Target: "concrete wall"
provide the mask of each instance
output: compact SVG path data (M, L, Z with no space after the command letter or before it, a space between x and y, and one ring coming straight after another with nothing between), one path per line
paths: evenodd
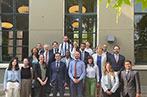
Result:
M116 44L120 45L121 51L120 49L120 53L126 57L126 59L130 59L130 60L134 61L134 8L131 6L124 5L122 6L121 15L118 20L118 25L116 22L116 17L117 11L116 9L112 9L113 4L110 5L109 8L106 8L107 1L104 0L98 7L99 12L98 21L99 21L98 38L99 44L107 43L108 44L108 48L110 52L113 52L113 46ZM112 43L108 43L107 40L107 35L114 35L115 39L116 40Z
M56 41L61 42L62 40L63 33L64 27L64 0L30 0L29 7L30 5L29 14L30 12L29 17L29 51L30 51L32 47L36 46L37 43L43 43L43 44L47 43L51 45L52 42L56 40Z

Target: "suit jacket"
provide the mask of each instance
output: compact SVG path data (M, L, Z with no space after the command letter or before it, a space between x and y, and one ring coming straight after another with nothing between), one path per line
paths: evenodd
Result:
M110 59L108 58L110 58L112 54L108 52L106 52L106 58L107 58L106 62L109 62Z
M69 68L70 62L73 60L70 56L69 63L67 64L66 63L66 58L67 57L65 57L61 59L61 61L66 64L66 66L67 69L69 69ZM67 66L68 66L69 67L67 67Z
M35 64L35 68L34 73L35 81L34 86L37 87L41 87L41 85L39 81L37 79L38 76L41 80L42 79L41 70L40 64L38 63L39 64ZM46 69L46 75L44 76L48 77L48 71L49 73L47 66Z
M126 70L125 70L121 72L121 89L123 96L124 96L128 94L129 96L130 97L136 97L137 92L139 95L141 92L140 84L139 73L136 71L131 70L130 73L129 78L127 81L126 74Z
M84 56L84 62L86 66L88 62L88 59L89 53L85 51ZM80 60L82 60L82 52L80 50Z
M66 65L62 62L60 61L59 71L57 71L56 64L56 62L51 63L50 70L50 83L54 84L53 85L57 83L57 80L59 85L64 85L65 82L67 82L67 72Z
M50 68L50 64L55 61L55 55L54 54L49 52L49 58L48 56L49 60L47 64ZM47 52L44 52L44 57L46 53Z
M52 49L48 52L50 52L50 54L55 54L53 49ZM59 49L57 47L57 52L59 52Z
M111 81L112 87L110 91L113 93L115 93L119 86L119 80L117 72L114 72L114 75L116 76L112 76L111 74ZM108 89L108 83L109 85L108 79L108 75L103 75L101 80L101 84L104 91L105 93Z
M102 54L101 63L101 71L103 72L104 67L106 63L106 54L104 53ZM94 61L94 64L97 64L97 57L98 55L97 54L93 54L92 56ZM100 69L100 68L99 67L99 69Z
M38 55L43 54L44 54L44 51L42 50L41 49L38 53Z
M120 71L124 70L124 65L125 57L119 54L119 58L117 64L114 56L114 54L113 54L109 56L109 61L112 66L113 70L116 71Z

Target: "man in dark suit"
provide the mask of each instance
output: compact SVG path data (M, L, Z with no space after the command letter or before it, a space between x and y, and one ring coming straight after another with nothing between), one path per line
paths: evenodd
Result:
M60 53L56 53L55 56L56 61L51 64L50 69L50 86L54 87L53 88L53 97L57 97L57 93L59 90L60 97L63 97L64 95L64 88L67 84L67 74L66 65L62 62L60 61L61 57Z
M52 44L52 46L53 48L49 51L51 54L55 54L59 52L58 46L58 42L54 41Z
M132 70L132 62L130 60L126 60L128 61L125 61L125 70L121 72L121 93L123 97L140 97L141 91L140 84L139 73L136 71Z
M59 46L59 53L61 53L61 58L65 57L66 55L66 50L69 50L71 53L72 49L72 46L70 42L69 43L69 39L68 36L64 36L63 39L63 44L62 42Z
M125 57L123 55L119 54L120 50L120 47L117 45L115 45L113 49L114 53L115 54L112 54L109 58L108 63L109 61L112 66L113 70L119 74L120 74L121 71L124 70L124 65Z
M44 47L44 61L48 66L49 68L50 66L50 64L55 61L55 56L54 58L55 55L49 52L50 48L51 47L47 44L45 44Z
M114 71L117 72L117 73L119 77L120 80L120 75L121 71L125 70L124 69L124 65L125 57L123 55L119 54L120 50L120 47L117 45L115 45L113 49L114 54L110 55L109 58L108 62L111 64ZM119 87L117 93L118 97L120 97L120 89Z
M37 47L38 51L38 55L45 53L44 52L42 49L42 44L41 43L37 43L36 49Z
M106 55L107 60L105 61L108 62L109 60L110 55L111 57L111 52L110 54L107 50L108 47L107 44L103 44L103 51Z
M86 44L84 43L83 42L80 46L80 52L79 50L80 54L80 60L82 60L85 64L86 65L87 65L87 61L88 59L89 53L85 51Z
M55 61L55 56L54 58L55 55L49 52L50 48L48 44L45 44L44 47L44 61L47 65L48 66L48 70L50 70L50 67L51 63ZM48 84L47 89L47 95L49 95L51 91L51 88ZM47 82L49 85L49 80ZM48 78L50 79L50 75Z

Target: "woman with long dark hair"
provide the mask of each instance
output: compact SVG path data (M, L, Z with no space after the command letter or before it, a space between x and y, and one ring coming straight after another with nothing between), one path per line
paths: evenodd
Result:
M15 57L11 59L8 67L5 71L4 80L4 89L6 96L7 97L20 97L21 82L21 78L20 71L18 63L18 59L19 58Z
M99 70L97 65L93 63L93 59L90 55L88 58L88 63L86 67L86 93L87 97L95 97L95 95L96 85L98 88L99 84Z
M104 95L102 96L107 97L119 97L117 91L118 93L117 89L118 91L119 84L119 80L117 72L114 72L110 63L106 63L106 65L104 67L103 73L101 81L102 88L104 92Z
M47 88L48 74L48 69L46 63L44 61L44 55L41 54L39 57L39 61L38 64L35 64L35 75L34 73L35 77L35 83L34 87L35 97L46 97L47 95L46 96L47 92L46 94L47 90L46 92Z
M38 64L38 50L36 47L32 48L31 53L31 54L28 58L30 68L31 66L33 71L33 75L34 77L35 65L36 64ZM34 83L35 81L33 76L32 85L31 96L34 97Z

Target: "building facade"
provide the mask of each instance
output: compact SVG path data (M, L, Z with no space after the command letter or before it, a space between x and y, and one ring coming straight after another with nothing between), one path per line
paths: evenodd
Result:
M76 40L79 44L83 42L89 41L93 49L98 45L101 45L105 43L108 44L108 50L113 53L113 46L117 44L120 45L120 53L126 57L126 59L130 59L135 63L133 68L140 71L142 84L147 86L147 82L143 78L147 75L145 75L147 68L147 49L146 51L147 45L147 18L146 11L142 12L140 3L134 6L123 5L121 10L121 14L119 17L117 24L116 21L117 10L111 7L115 4L110 4L109 8L106 8L107 1L103 1L99 6L97 0L1 0L0 5L0 63L0 73L3 74L8 62L12 57L17 56L21 62L23 58L24 58L30 55L31 48L35 47L37 43L47 44L51 44L54 40L61 43L64 35L69 36L71 42ZM134 4L134 2L131 3Z

